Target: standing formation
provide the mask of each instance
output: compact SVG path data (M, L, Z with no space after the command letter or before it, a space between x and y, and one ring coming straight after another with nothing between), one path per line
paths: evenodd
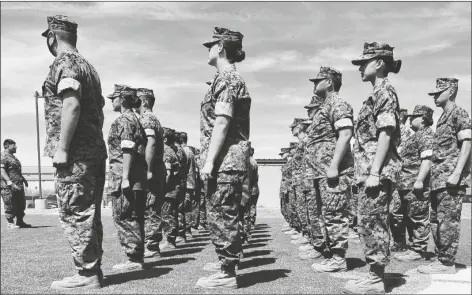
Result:
M418 272L431 274L456 273L454 263L459 241L462 197L470 183L470 154L471 124L469 114L454 103L459 86L456 78L437 78L437 90L430 93L436 105L444 110L438 121L435 133L431 128L433 124L433 109L424 105L417 105L411 114L400 108L400 101L394 88L387 77L390 72L399 73L402 62L393 59L393 47L383 43L365 43L363 54L351 62L359 68L362 81L371 83L373 87L372 93L364 103L355 120L351 105L339 96L342 80L340 72L330 67L321 67L317 77L309 80L315 84L314 96L306 107L309 119L296 118L291 126L293 135L299 138L299 143L290 143L290 147L281 149L281 157L288 160L282 169L280 192L281 212L287 222L282 229L285 234L290 235L294 244L299 244L301 260L325 258L312 264L313 272L335 272L347 270L345 256L349 241L354 242L359 236L370 269L367 278L348 282L342 290L346 293L385 293L385 269L389 262L391 250L396 259L407 262L424 258L427 249L428 235L432 231L438 257L436 262L418 267ZM406 231L409 235L409 245L406 240ZM410 117L410 128L405 124Z

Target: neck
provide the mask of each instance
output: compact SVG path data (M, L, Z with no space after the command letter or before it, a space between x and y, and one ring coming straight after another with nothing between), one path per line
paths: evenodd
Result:
M229 63L227 59L223 58L217 60L216 67L219 73L221 73L226 69L231 67L233 65Z
M14 154L8 149L6 149L5 152L12 155Z
M447 112L448 111L452 109L454 107L455 103L454 101L450 100L448 100L445 105L444 104L443 110Z
M74 50L72 51L77 51L76 47L70 44L62 42L61 41L58 45L57 50L57 55L59 55L63 52L65 51L69 51Z
M382 82L386 77L383 75L377 74L373 80L371 82L373 86L377 86L381 84Z
M120 113L123 113L127 111L128 110L130 109L122 105L121 106L121 107Z

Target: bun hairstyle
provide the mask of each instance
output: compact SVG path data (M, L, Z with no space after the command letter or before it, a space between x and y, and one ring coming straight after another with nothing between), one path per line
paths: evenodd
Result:
M127 106L128 106L131 108L137 108L141 106L141 100L136 97L135 95L131 94L123 94L122 97L124 100Z
M244 50L242 50L242 46L241 42L237 42L228 40L224 40L223 43L223 47L225 50L227 59L232 63L237 63L241 62L245 59L246 55Z
M400 70L402 65L402 61L400 60L394 60L393 57L389 56L387 57L382 57L379 59L383 60L386 66L386 70L388 74L389 73L391 72L395 74L398 74Z

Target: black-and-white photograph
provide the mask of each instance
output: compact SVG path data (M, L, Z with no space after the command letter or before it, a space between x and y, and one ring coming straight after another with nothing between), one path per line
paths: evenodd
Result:
M471 2L274 2L266 1L76 2L1 2L1 179L1 294L471 294L471 183L472 45Z

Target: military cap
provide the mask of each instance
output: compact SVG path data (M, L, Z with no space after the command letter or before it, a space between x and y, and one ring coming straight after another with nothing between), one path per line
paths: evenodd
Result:
M408 117L412 117L421 116L428 120L432 122L433 120L433 116L434 110L429 107L425 105L416 105L412 113L407 115Z
M112 99L113 99L120 96L122 91L128 88L132 88L130 86L122 84L114 84L114 91L113 93L108 95L107 98Z
M205 47L210 48L216 43L220 41L233 41L242 44L243 35L239 32L230 30L226 28L216 27L214 27L212 39L211 40L204 43L203 44Z
M150 96L154 97L154 94L152 89L142 88L138 88L136 89L137 91L137 95L138 97L145 96Z
M281 155L288 153L290 150L290 148L281 148L281 152L278 154Z
M386 43L377 43L379 42L367 43L368 42L364 43L364 49L362 54L359 58L352 60L352 64L355 65L362 65L365 61L378 57L392 57L393 59L393 51L394 47L392 47Z
M438 93L442 92L447 89L451 87L459 88L458 87L458 79L454 78L437 78L436 83L436 88L435 90L428 93L428 95L433 96Z
M294 119L293 123L288 127L292 129L294 128L300 124L301 124L302 121L306 119L303 118L294 118Z
M50 30L59 30L76 34L77 32L77 28L78 26L76 22L71 19L67 16L60 15L56 15L54 16L49 16L47 17L48 29L42 33L43 38L44 37L48 37L47 36Z
M316 78L309 79L309 81L313 82L315 83L324 79L327 79L338 80L341 84L342 80L342 73L337 70L331 67L327 66L321 66L319 73L318 73Z
M164 135L165 138L174 138L175 136L175 130L167 127L163 127Z
M207 85L212 85L213 81L214 80L209 80L205 82Z
M296 147L297 147L298 144L295 142L290 142L290 149L292 149Z
M316 107L318 107L320 105L321 101L321 97L320 97L315 94L312 98L309 104L304 106L305 109L310 109Z

